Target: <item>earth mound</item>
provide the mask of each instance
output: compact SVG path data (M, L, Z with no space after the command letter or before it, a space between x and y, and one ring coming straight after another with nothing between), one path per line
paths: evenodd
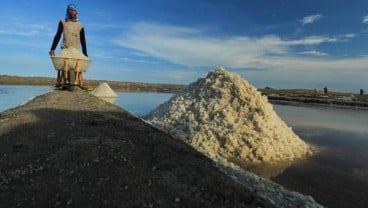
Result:
M54 91L37 97L23 105L0 113L0 203L2 207L164 207L309 207L321 207L313 198L289 191L278 185L262 179L253 174L242 172L219 166L189 145L155 128L121 108L82 91L77 90L72 92L64 91Z
M262 96L260 92L239 75L226 71L223 67L209 72L207 77L199 79L174 96L168 101L159 106L146 117L146 120L158 128L188 143L211 158L221 158L234 163L243 167L252 166L262 164L276 164L299 159L304 157L312 153L311 147L298 137L281 119L275 112L265 96Z
M235 182L217 169L212 162L189 145L178 140L174 140L168 135L156 129L121 108L78 90L73 92L61 91L54 91L37 97L24 105L0 113L0 207L165 207L274 207L259 197L249 189Z

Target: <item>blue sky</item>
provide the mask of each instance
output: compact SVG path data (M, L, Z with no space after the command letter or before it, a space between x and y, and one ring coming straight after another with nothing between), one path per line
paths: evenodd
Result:
M53 68L48 53L60 19L64 18L66 5L73 2L79 9L79 18L85 28L89 56L93 61L91 67L84 75L84 79L94 79L141 82L189 84L206 75L209 70L222 67L239 74L256 87L297 88L322 88L326 86L332 90L357 92L361 88L368 92L368 1L364 0L347 1L343 0L233 0L229 1L217 0L189 0L121 1L115 0L105 1L101 0L79 1L14 0L3 2L0 25L0 74L27 76L55 77L56 72ZM60 52L60 43L56 52Z

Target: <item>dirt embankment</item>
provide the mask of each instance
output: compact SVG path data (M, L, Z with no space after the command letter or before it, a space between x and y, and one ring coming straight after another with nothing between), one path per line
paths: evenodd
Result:
M217 169L213 162L183 142L174 139L120 108L79 90L74 92L54 91L37 97L25 105L0 113L0 203L2 207L274 207L262 200L245 187L235 182Z
M123 109L80 90L72 92L64 91L54 91L37 97L24 105L0 113L0 203L2 207L212 207L322 207L311 198L287 191L278 185L266 181L255 176L249 177L226 167L218 168L215 163L182 141L173 138L136 117ZM233 180L242 181L238 183Z

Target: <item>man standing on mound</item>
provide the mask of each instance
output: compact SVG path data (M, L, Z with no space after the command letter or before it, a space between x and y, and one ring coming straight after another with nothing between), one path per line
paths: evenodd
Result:
M88 56L87 51L85 35L84 27L80 21L79 23L77 16L78 12L76 6L73 4L68 4L66 11L66 15L65 19L61 20L59 23L58 28L53 40L51 48L49 54L51 56L55 56L55 50L60 40L62 33L63 35L63 40L61 45L61 49L65 49L71 47L73 47L79 50L82 45L82 51L85 56ZM75 74L76 76L75 70L70 70L68 74L68 80L64 80L64 82L69 81L69 89L73 91L73 86L75 79ZM60 87L62 78L61 71L58 71L57 78L57 82L56 87Z

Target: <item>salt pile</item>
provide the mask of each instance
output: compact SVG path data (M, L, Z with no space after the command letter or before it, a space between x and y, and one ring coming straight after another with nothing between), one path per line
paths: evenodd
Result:
M82 52L77 49L73 47L69 47L69 48L62 49L58 55L58 57L67 58L71 58L85 60L91 60L86 56L85 56Z
M113 102L117 96L117 95L110 87L106 82L103 82L90 93L95 96L103 99L109 102Z
M65 70L65 67L68 66L68 70L74 70L78 68L82 72L86 72L89 67L90 63L91 65L91 60L80 51L78 49L71 47L63 49L62 49L60 53L56 56L51 56L52 62L53 64L55 69L61 71L61 70ZM68 64L66 66L65 64L65 60L68 60ZM78 67L78 63L80 63L80 67ZM81 62L76 62L79 60Z
M228 72L223 67L209 72L206 78L202 78L193 83L188 86L181 92L172 97L169 101L165 102L147 116L146 120L158 128L170 134L174 137L181 139L188 143L211 158L221 158L235 163L239 165L275 164L287 161L291 161L302 158L311 153L311 148L296 135L281 119L275 112L265 96L262 96L260 92L237 74Z

